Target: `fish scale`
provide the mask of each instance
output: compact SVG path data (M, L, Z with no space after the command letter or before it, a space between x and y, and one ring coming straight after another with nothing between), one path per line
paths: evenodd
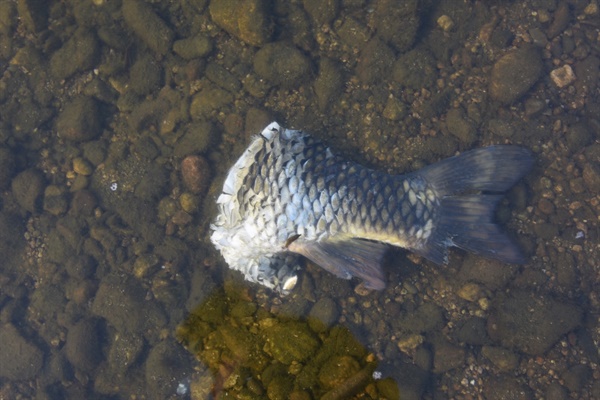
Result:
M295 287L303 256L343 279L358 277L370 288L383 289L386 280L380 263L388 244L407 248L438 264L447 262L447 248L454 246L485 256L515 263L525 261L521 253L493 221L494 210L502 194L524 175L532 164L532 157L527 150L517 146L494 146L473 150L405 175L392 175L370 169L336 155L320 141L303 131L286 129L273 122L257 136L231 169L225 180L223 191L218 199L219 213L212 227L211 239L230 267L243 273L246 279L285 293Z

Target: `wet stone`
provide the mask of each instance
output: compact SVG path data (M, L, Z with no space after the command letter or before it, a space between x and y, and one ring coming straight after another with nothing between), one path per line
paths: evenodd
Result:
M298 49L283 42L268 43L258 51L254 58L254 69L259 76L275 85L280 85L287 88L299 87L309 77L311 70L310 60Z
M537 81L540 77L542 72L542 63L539 51L534 46L526 46L509 52L499 59L493 66L490 81L490 94L493 99L503 104L510 104L522 97Z
M151 49L160 55L165 55L170 49L174 34L172 30L166 24L154 11L148 3L138 0L123 0L122 11L124 20L141 40Z
M148 330L158 330L167 323L165 314L155 302L145 300L146 296L146 291L135 281L131 278L124 279L120 276L115 274L113 275L108 275L102 279L91 308L94 313L106 319L110 325L114 326L119 332L132 333L137 333L144 332Z
M65 79L74 74L94 67L98 59L100 48L99 43L95 35L88 31L82 28L75 32L71 38L58 50L52 56L50 62L50 70L55 77L60 80Z
M392 64L394 59L394 54L392 49L382 41L376 37L368 42L361 50L359 61L356 68L357 74L361 81L368 84L381 80L388 76L392 68Z
M212 41L206 35L198 35L175 41L173 45L173 51L181 57L187 60L190 60L207 56L212 51L213 47Z
M266 349L275 359L284 364L288 365L295 361L302 362L309 358L317 349L319 345L319 341L309 329L306 324L298 322L289 322L285 323L280 323L266 329L265 332L267 339Z
M185 133L177 142L174 147L174 155L178 157L186 156L191 154L202 153L206 150L214 138L216 133L214 127L211 123L202 121L189 124L189 125Z
M261 46L267 43L271 39L272 33L272 24L269 14L269 3L265 0L211 0L209 7L210 15L215 23L232 35L253 46Z
M16 162L15 158L10 149L4 147L0 147L0 190L6 189L8 187L13 176L16 171Z
M98 322L93 319L86 319L77 323L69 329L65 343L65 350L67 358L74 367L86 372L90 372L96 368L102 359L100 338L98 328Z
M339 312L336 302L330 298L326 297L318 300L310 310L308 322L311 329L317 332L322 332L331 327L337 320L339 316Z
M487 400L503 400L507 399L516 400L529 400L534 398L530 388L521 383L514 377L500 377L490 379L484 382L483 394Z
M518 367L519 359L518 355L511 351L500 347L490 346L483 346L482 351L483 356L489 359L500 371L507 372L511 371Z
M336 17L339 9L339 4L338 0L303 0L304 8L313 20L317 26L331 23Z
M66 195L63 190L63 189L55 185L50 185L46 187L44 193L43 208L51 214L56 215L60 215L66 212L67 210L68 203Z
M129 87L133 92L139 95L147 95L158 89L162 83L162 74L163 76L162 68L158 61L149 55L144 53L142 56L138 58L132 66L129 73L130 74Z
M434 369L435 373L442 373L461 366L465 363L465 350L461 347L455 345L447 341L446 339L439 337L434 340Z
M407 51L413 44L416 38L417 32L421 24L420 14L418 14L419 8L419 1L416 0L404 1L400 3L394 0L383 0L376 3L373 19L373 23L377 32L380 37L391 44L397 51L402 52Z
M39 32L47 27L48 8L44 0L19 0L17 3L17 8L19 19L29 31L34 33Z
M167 339L154 346L149 352L145 367L146 384L150 399L166 399L172 397L176 391L178 384L188 375L191 368L191 364L187 353L180 345L169 339Z
M22 336L14 326L10 324L5 324L0 326L0 342L2 345L0 353L0 377L12 380L25 380L32 379L42 367L43 359L43 354L41 350Z
M545 393L545 400L568 400L568 395L566 389L557 382L552 382L547 386Z
M340 67L337 62L328 58L323 58L319 64L319 71L314 83L315 92L320 110L325 111L327 110L332 101L343 88L343 75Z
M540 297L535 297L527 291L514 291L508 296L500 296L496 298L492 313L488 320L488 335L495 341L508 348L515 348L527 354L534 355L542 354L555 344L562 336L571 331L581 324L582 318L582 311L573 304L557 300L547 295Z
M579 364L581 365L576 365L570 368L562 374L562 378L564 382L564 386L571 392L579 393L592 377L592 372L589 366Z
M325 388L330 389L338 386L344 383L349 378L361 370L360 365L357 360L350 356L345 356L334 356L325 362L321 368L318 376L321 383Z
M584 166L582 175L584 183L590 193L600 193L600 164L593 162L589 162Z
M102 131L102 126L100 118L100 112L98 102L91 97L83 96L79 96L74 98L65 105L57 118L56 127L59 137L76 142L87 141L98 137Z
M31 212L39 211L41 205L42 195L44 188L44 179L42 175L39 171L33 169L29 169L22 172L15 177L12 182L12 191L19 205L25 210Z
M468 119L462 109L457 108L453 108L448 111L446 118L446 124L448 131L463 143L469 145L475 141L476 137L476 128L473 122Z
M434 84L437 74L434 57L430 52L420 49L414 49L400 56L393 66L393 76L394 80L402 85L415 90L419 90L426 87L430 87Z
M211 175L210 166L204 157L200 156L190 155L183 160L181 164L182 179L185 186L188 190L195 194L201 194L205 192L210 182Z

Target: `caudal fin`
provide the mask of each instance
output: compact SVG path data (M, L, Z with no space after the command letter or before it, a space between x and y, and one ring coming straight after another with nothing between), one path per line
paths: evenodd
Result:
M416 172L436 188L441 198L432 233L423 247L415 250L424 257L439 264L447 262L447 248L453 246L458 247L476 254L510 263L524 263L525 259L521 251L506 235L494 221L494 212L504 193L528 172L534 162L529 150L516 146L492 146L466 152L458 156L446 159Z

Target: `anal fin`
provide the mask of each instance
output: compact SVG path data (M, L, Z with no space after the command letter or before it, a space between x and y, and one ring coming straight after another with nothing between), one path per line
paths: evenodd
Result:
M357 277L363 280L367 288L381 290L385 288L385 282L381 265L381 261L387 248L386 244L353 238L353 239L317 242L304 242L296 241L290 244L288 249L304 256L329 272L343 279L350 279L353 277Z

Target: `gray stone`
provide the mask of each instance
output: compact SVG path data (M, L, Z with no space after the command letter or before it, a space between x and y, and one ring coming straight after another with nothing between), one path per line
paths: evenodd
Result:
M493 99L503 104L511 104L523 96L537 81L541 76L543 68L540 52L534 46L524 46L524 47L508 52L495 63L492 69L490 84L490 94Z
M74 367L86 372L91 372L96 368L102 359L101 346L97 321L93 319L87 319L77 323L69 329L65 343L65 350L67 358Z
M40 349L25 339L12 324L7 324L0 327L0 377L15 380L26 380L34 378L42 367L43 359L43 354Z
M91 140L97 137L101 134L102 130L99 107L97 101L90 97L84 96L77 96L69 101L64 107L57 118L56 125L57 132L60 137L68 140L78 142Z
M540 296L531 294L527 291L513 291L510 295L497 297L492 307L493 311L488 320L488 335L495 341L508 348L513 348L531 355L538 355L542 354L555 344L562 336L578 327L582 321L582 310L575 305L555 299L548 295Z
M139 38L151 49L160 55L165 55L170 49L174 34L170 27L157 15L149 4L143 1L137 0L124 0L122 7L123 18Z
M12 182L12 191L19 205L25 210L31 212L35 212L40 210L42 194L44 190L44 179L41 173L34 169L29 169L22 172L15 177Z
M298 49L283 42L274 42L266 45L257 52L254 59L254 68L257 74L271 83L275 85L280 85L287 88L299 87L308 77L311 70L310 60Z
M98 60L100 48L98 40L94 34L84 29L78 29L66 43L52 55L50 62L50 68L53 75L60 80L65 79L78 72L94 67Z

